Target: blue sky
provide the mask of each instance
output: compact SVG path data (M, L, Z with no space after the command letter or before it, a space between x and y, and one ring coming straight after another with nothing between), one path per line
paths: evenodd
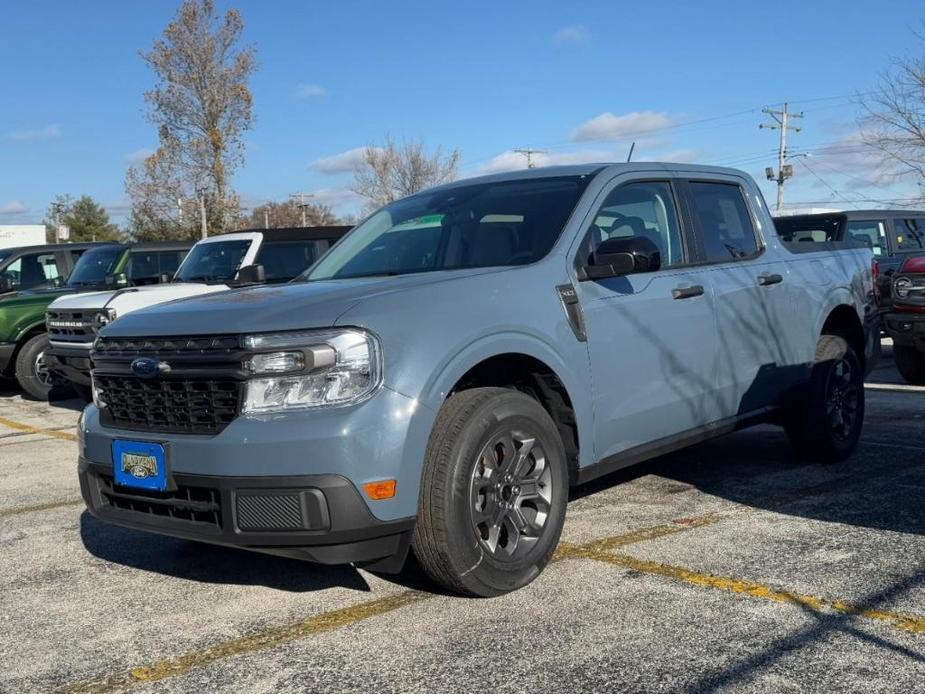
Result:
M632 140L638 140L635 160L669 159L740 166L757 177L776 162L776 132L758 129L762 107L788 100L805 112L803 131L791 136L793 151L813 154L793 161L796 176L787 188L787 200L878 206L863 199L892 200L910 195L910 184L873 182L872 161L855 143L858 108L851 96L869 91L891 58L925 50L914 34L925 16L921 2L712 2L690 3L546 2L259 2L239 0L248 42L256 46L260 69L252 81L257 122L247 136L246 162L233 179L247 206L305 189L345 213L357 209L350 192L352 150L381 141L387 133L460 150L463 176L524 165L512 148L531 146L550 151L541 161L623 160ZM155 128L145 120L143 94L155 81L137 53L154 42L180 3L127 1L7 3L0 32L0 80L5 108L0 109L0 223L37 223L55 194L93 195L121 222L128 210L123 184L126 167L156 146ZM773 185L763 182L766 196L773 200Z

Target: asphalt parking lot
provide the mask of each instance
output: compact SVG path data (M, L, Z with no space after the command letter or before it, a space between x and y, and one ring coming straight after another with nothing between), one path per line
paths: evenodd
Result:
M442 594L413 566L395 578L346 567L328 568L135 532L101 524L82 511L75 475L77 402L55 406L25 401L9 386L0 386L0 663L0 691L329 691L865 691L920 691L925 671L925 390L901 386L888 355L870 380L866 429L858 452L845 464L825 467L793 460L782 432L768 427L746 431L619 473L574 491L557 560L530 587L502 598L475 601Z

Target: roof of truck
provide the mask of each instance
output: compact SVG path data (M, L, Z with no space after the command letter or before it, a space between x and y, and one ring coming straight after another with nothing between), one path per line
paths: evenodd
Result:
M49 244L1 248L0 251L7 252L12 252L17 254L27 252L38 252L59 250L68 248L81 249L105 245L103 242L77 242L73 243Z
M602 162L582 164L541 167L511 171L457 180L428 190L427 192L492 181L524 180L553 177L572 176L592 176L608 169L615 173L649 172L653 171L664 172L716 173L739 176L743 175L743 171L725 167L663 162L644 162Z
M332 225L329 226L269 228L269 229L260 228L242 229L229 233L261 233L267 241L309 240L338 239L348 232L353 227L348 225Z

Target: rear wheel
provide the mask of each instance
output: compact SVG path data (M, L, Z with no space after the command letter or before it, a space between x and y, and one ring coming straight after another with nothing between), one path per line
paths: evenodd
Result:
M564 521L568 480L565 454L559 433L546 411L532 398L519 392L500 388L476 388L452 396L441 408L428 445L413 545L417 559L433 580L458 593L485 597L496 596L525 586L540 574L556 548Z
M915 385L925 385L925 354L920 353L915 347L894 345L894 355L897 369L906 382Z
M862 366L855 352L843 337L824 334L818 342L810 380L801 396L791 405L785 426L794 451L803 458L820 462L837 462L846 459L853 451L860 437L863 425L865 406Z
M20 386L28 397L38 400L47 400L50 391L56 380L47 366L45 355L49 345L48 335L43 333L30 338L20 349L16 359L15 370L15 376Z

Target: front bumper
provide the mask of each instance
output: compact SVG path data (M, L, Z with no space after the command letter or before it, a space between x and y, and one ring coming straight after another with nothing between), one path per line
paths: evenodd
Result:
M86 347L70 346L65 347L52 342L46 353L46 363L49 369L73 383L89 387L91 383L90 373L91 369L90 352L92 346L89 342Z
M884 323L887 334L891 337L895 345L914 347L925 353L925 313L899 312L892 312L885 315Z
M151 492L114 485L112 467L90 462L81 457L78 470L81 492L90 513L101 520L125 527L220 545L240 548L327 564L359 564L385 571L400 569L407 554L413 518L385 521L374 518L354 485L342 476L333 474L267 477L222 477L202 475L172 474L167 492Z
M0 343L0 374L5 373L10 370L13 355L16 348L16 343Z

